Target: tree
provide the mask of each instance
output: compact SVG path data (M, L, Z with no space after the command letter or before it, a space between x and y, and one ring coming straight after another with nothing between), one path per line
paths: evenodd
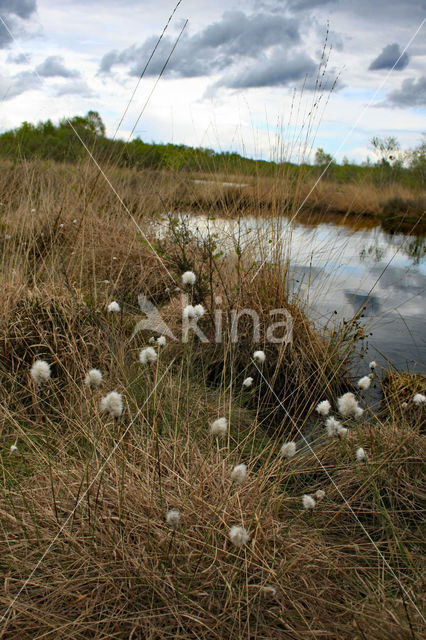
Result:
M322 148L318 148L315 155L315 165L322 167L329 166L327 165L335 164L335 162L333 158L330 154L325 153L323 149Z
M374 136L370 142L373 151L378 159L378 164L386 166L394 166L401 163L401 159L399 158L400 146L399 141L393 136L384 137Z

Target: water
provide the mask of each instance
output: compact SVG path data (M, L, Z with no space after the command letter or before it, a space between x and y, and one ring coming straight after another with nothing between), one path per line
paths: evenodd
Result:
M383 365L391 364L398 370L424 373L426 361L425 289L426 281L425 239L399 234L390 234L377 227L362 229L329 222L317 224L294 224L290 243L292 289L305 299L308 316L319 325L350 319L365 304L364 316L360 321L365 333L370 334L364 344L366 361L373 359ZM203 237L208 232L217 233L217 245L227 253L235 252L236 237L241 248L254 240L260 245L258 259L270 260L273 235L270 220L259 218L245 218L239 223L234 220L193 216L188 218L191 229ZM288 221L284 217L281 221L283 238L290 238ZM366 365L359 359L359 372L365 372Z

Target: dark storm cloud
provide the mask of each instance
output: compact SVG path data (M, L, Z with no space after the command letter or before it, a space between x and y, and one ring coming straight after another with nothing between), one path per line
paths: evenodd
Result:
M63 58L59 56L49 56L44 62L37 66L36 70L39 76L46 77L55 77L72 78L76 78L80 75L78 71L66 68L64 64Z
M375 60L373 60L369 67L370 70L392 69L397 70L402 70L408 66L409 58L405 51L401 56L401 51L399 46L397 43L393 43L386 46Z
M24 71L12 77L4 77L0 76L0 99L5 100L9 100L22 94L27 91L39 89L41 86L41 80L33 73L29 71Z
M300 42L299 25L296 19L267 13L247 15L240 11L229 11L224 13L221 19L192 36L183 35L167 67L167 74L172 77L188 77L207 76L221 71L244 59L256 58L266 50L276 46L291 47ZM134 46L121 51L111 51L101 59L100 73L109 73L114 65L130 65L130 75L139 75L154 47L157 40L156 36L147 39L141 46ZM173 45L172 38L166 37L162 41L147 71L147 75L158 75Z
M422 76L417 79L409 78L403 81L400 89L392 91L387 97L386 102L392 106L407 107L419 107L426 106L426 76Z

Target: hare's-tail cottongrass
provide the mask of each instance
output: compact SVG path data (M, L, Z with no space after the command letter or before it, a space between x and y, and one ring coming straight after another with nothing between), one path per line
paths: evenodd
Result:
M86 376L84 381L85 385L90 386L99 387L102 383L102 379L103 379L101 371L98 369L94 368L94 369L89 370Z
M418 407L419 406L426 404L426 396L422 394L418 393L414 395L413 399L414 405L415 403Z
M243 387L248 388L252 386L253 382L253 377L249 377L245 378L242 384Z
M233 545L237 547L241 547L246 544L251 539L245 527L235 525L230 528L229 537Z
M222 436L226 435L228 427L227 419L224 417L215 420L211 423L210 427L210 431L211 435L216 436Z
M179 510L175 509L170 509L167 513L165 518L168 525L173 529L177 529L180 523L181 519L181 514Z
M281 446L280 451L281 456L287 459L290 459L295 456L296 452L296 444L294 441L290 441L285 443Z
M357 383L357 387L361 390L364 391L368 390L371 384L371 378L367 375L359 379Z
M253 353L253 358L258 364L262 364L264 363L266 359L266 355L264 351L260 350L258 350Z
M319 414L325 416L329 414L331 408L331 404L328 400L324 400L317 405L316 410Z
M144 365L155 362L157 359L157 353L153 347L145 347L147 348L142 349L139 354L139 361Z
M101 410L108 413L115 418L119 418L122 414L123 410L123 405L122 396L118 392L112 391L105 396L101 399L100 406Z
M357 418L361 417L363 413L363 409L359 406L357 401L353 393L349 392L338 398L337 405L338 403L338 409L342 416L347 417L353 416L353 417Z
M192 286L195 284L196 280L196 274L191 271L187 271L182 274L182 281L183 285L188 285Z
M245 479L247 475L247 466L244 464L240 464L235 466L232 470L231 475L231 480L236 484L241 484Z
M107 309L109 313L117 313L121 311L120 305L116 301L112 301L108 306Z
M305 510L311 510L315 508L316 504L315 500L309 495L306 494L302 496L302 503Z
M366 452L365 451L362 447L360 447L356 450L356 454L355 454L357 462L364 462L366 461L368 457Z
M35 383L39 385L49 380L51 376L51 369L49 364L45 360L37 359L31 367L30 374Z
M327 434L329 437L338 436L342 436L347 433L347 429L337 420L331 415L325 422Z

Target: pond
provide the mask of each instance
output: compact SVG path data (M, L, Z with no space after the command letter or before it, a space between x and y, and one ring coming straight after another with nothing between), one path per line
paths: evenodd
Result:
M281 233L290 255L291 287L305 302L308 315L318 325L351 319L362 306L366 307L360 321L365 333L370 334L364 344L366 361L373 359L383 365L391 364L400 371L425 373L426 353L425 294L426 276L425 239L409 235L385 233L380 227L356 228L331 222L314 224L290 223L286 218L280 218ZM240 249L256 240L259 260L270 260L275 237L269 219L243 217L240 221L198 216L188 216L190 228L197 234L215 233L218 246L226 252L235 251L235 239L239 238ZM355 369L365 373L366 365L359 359Z

